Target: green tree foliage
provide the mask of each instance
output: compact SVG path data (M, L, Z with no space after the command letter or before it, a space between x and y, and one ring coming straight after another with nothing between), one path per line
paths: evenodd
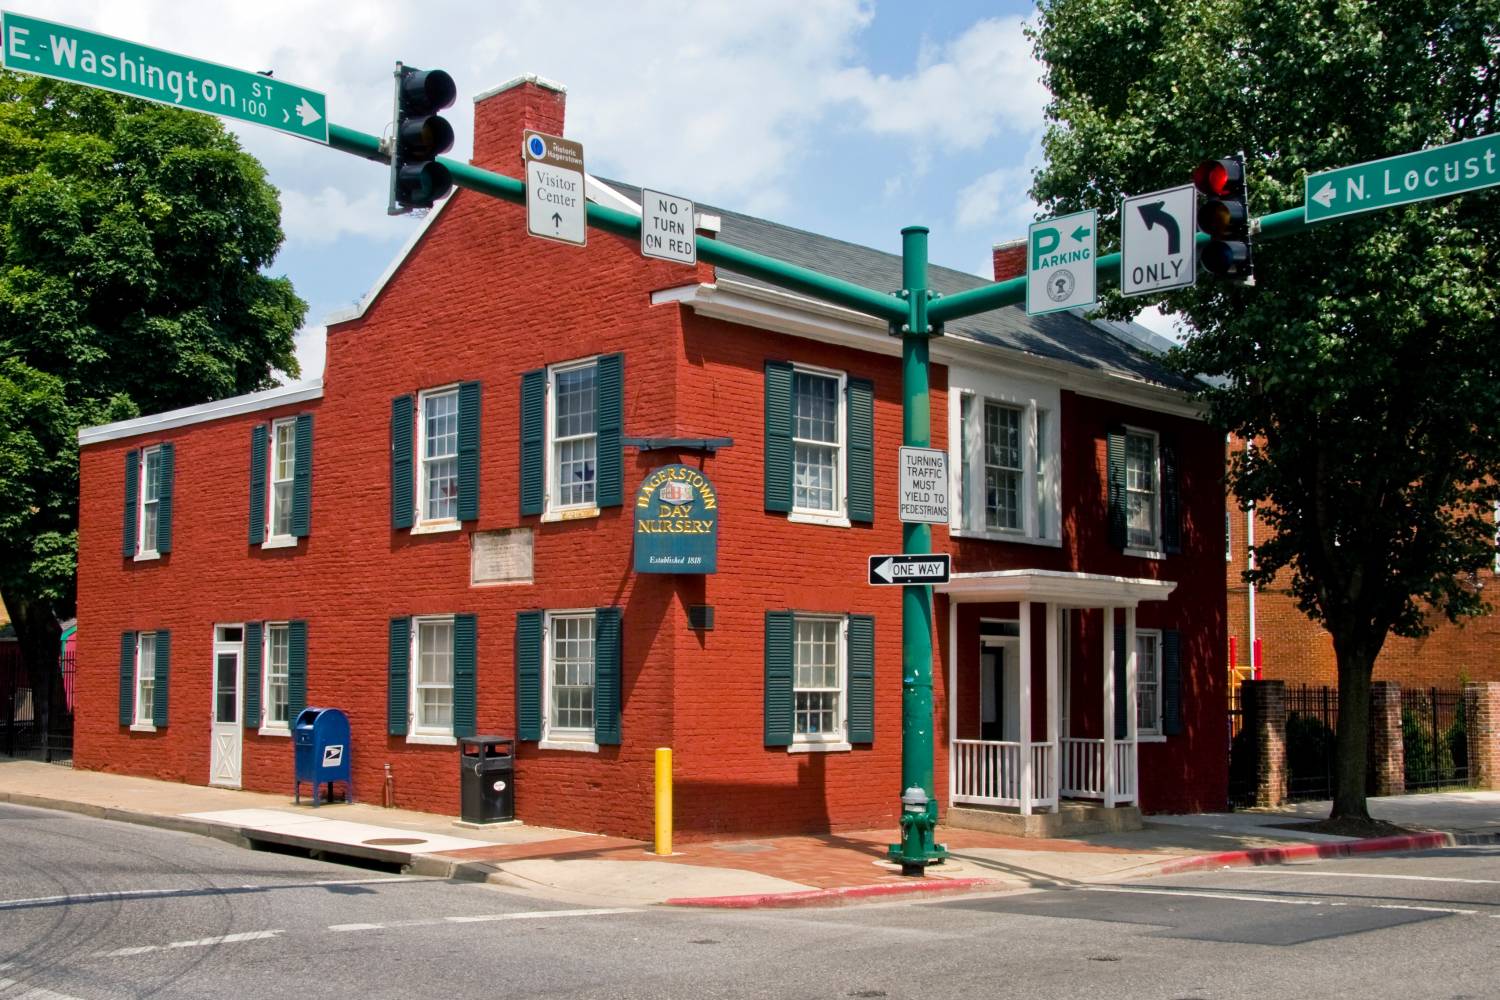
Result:
M0 74L0 391L0 592L17 628L40 704L47 700L57 659L58 619L73 614L77 530L78 428L270 387L275 369L296 375L293 337L307 309L287 279L264 275L282 242L278 198L260 166L214 118L44 80Z
M1364 817L1369 675L1387 635L1419 636L1440 619L1460 619L1484 609L1475 573L1495 558L1493 526L1487 522L1500 463L1500 196L1493 190L1354 217L1256 247L1256 285L1250 289L1204 277L1196 288L1163 297L1162 306L1185 316L1193 331L1174 363L1213 382L1202 394L1214 419L1255 445L1234 458L1228 479L1241 504L1261 504L1275 534L1257 547L1256 582L1287 581L1302 610L1330 631L1338 660L1340 703L1335 816ZM1118 232L1119 197L1182 183L1199 158L1245 153L1254 216L1299 206L1305 174L1493 132L1500 87L1500 0L1043 0L1032 38L1053 97L1034 196L1050 210L1100 209L1101 233ZM1122 317L1143 303L1114 296L1104 309Z

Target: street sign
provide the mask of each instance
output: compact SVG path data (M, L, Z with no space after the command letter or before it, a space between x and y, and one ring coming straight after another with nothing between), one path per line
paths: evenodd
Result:
M899 518L902 523L920 523L949 524L949 502L947 453L939 449L912 447L900 447Z
M1094 307L1097 303L1095 259L1096 255L1097 213L1091 210L1033 223L1028 232L1027 255L1027 313L1034 316L1067 309Z
M641 253L646 256L695 266L697 259L694 219L695 207L692 201L670 195L642 189Z
M586 245L586 206L583 147L580 143L554 136L527 130L523 138L523 153L526 163L526 195L528 231L532 235L581 246Z
M948 583L950 571L950 556L945 553L923 555L873 555L869 557L869 584L876 586L906 586Z
M1491 134L1472 139L1309 175L1306 179L1304 200L1306 222L1315 222L1388 207L1463 193L1500 184L1500 134Z
M0 14L0 34L5 68L84 85L187 109L252 123L325 144L329 141L325 95L253 72L234 69L68 26L7 11Z
M1195 253L1197 192L1190 184L1147 194L1124 197L1122 205L1120 291L1127 296L1148 294L1193 285L1196 278Z

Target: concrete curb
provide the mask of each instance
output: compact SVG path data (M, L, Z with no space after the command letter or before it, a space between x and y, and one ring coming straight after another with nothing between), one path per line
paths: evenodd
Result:
M663 905L682 907L738 909L766 908L789 908L843 905L892 897L970 892L999 888L1008 884L998 880L983 878L956 878L808 890L795 892L721 896L668 898Z
M0 801L17 805L72 813L90 817L210 837L243 848L251 848L251 840L237 827L173 815L152 813L23 793L0 791Z
M1278 847L1231 851L1187 858L1163 864L1159 869L1159 874L1166 875L1228 867L1243 867L1284 864L1294 862L1477 844L1500 843L1500 835L1434 832L1419 834L1390 836L1342 842L1304 843Z

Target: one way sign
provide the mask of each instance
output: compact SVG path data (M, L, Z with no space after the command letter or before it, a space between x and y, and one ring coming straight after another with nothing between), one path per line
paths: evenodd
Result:
M892 585L900 586L948 583L950 570L950 555L943 553L924 555L873 555L869 557L869 584L877 586Z

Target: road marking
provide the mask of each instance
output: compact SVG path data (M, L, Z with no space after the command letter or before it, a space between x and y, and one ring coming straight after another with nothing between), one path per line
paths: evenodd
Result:
M1310 870L1283 869L1279 871L1274 868L1259 868L1227 869L1225 870L1242 874L1286 874L1323 877L1383 879L1394 880L1486 885L1500 884L1500 880L1402 874L1395 874L1340 872L1330 872Z
M289 889L438 881L431 877L397 877L320 881L238 886L203 886L186 888L118 890L5 900L0 900L0 910L45 905L69 905L76 903L110 900L131 900L139 898L156 898L213 893L227 894Z
M542 919L608 915L641 912L634 908L598 908L586 909L552 910L494 914L464 915L394 921L379 923L357 923L329 925L326 930L339 933L438 925L448 923L469 923L532 919Z
M283 930L277 929L234 933L198 939L173 942L162 945L148 945L121 948L93 954L93 958L112 958L127 957L167 950L214 946L218 945L270 939L282 934Z
M1373 908L1399 910L1409 910L1427 912L1472 915L1476 914L1478 910L1452 907L1443 907L1403 904L1371 904Z
M72 996L34 987L28 988L27 984L9 978L0 980L0 992L7 991L14 987L25 991L15 995L16 1000L79 1000L79 998Z
M1296 905L1325 905L1323 900L1293 899L1256 895L1206 891L1198 892L1183 890L1115 887L1105 886L1082 886L1082 891L1190 897Z

